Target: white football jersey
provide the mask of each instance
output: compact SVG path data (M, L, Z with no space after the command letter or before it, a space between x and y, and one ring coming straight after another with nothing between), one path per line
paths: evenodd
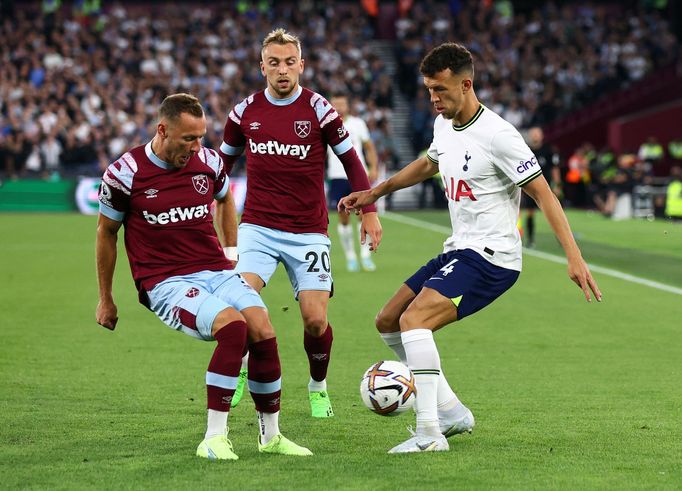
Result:
M522 266L522 247L517 225L521 192L520 187L543 174L536 158L519 133L513 126L482 104L474 117L466 125L458 126L439 115L434 122L434 137L427 154L428 158L438 165L448 200L453 234L444 242L444 252L468 248L477 252L488 261L498 266L519 271Z
M344 126L349 134L353 146L365 169L367 169L364 153L363 144L370 139L369 131L367 125L361 118L350 115L343 119ZM328 169L327 170L327 178L332 179L348 179L342 163L329 146L327 152Z

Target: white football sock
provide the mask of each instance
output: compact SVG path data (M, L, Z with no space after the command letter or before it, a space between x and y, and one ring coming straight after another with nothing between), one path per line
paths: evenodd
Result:
M458 419L465 414L466 409L449 385L441 369L438 384L437 401L438 412L443 414L447 419ZM388 347L392 349L402 363L407 365L407 359L400 332L394 332L392 333L380 333L380 335Z
M248 364L249 354L248 352L243 356L242 360L241 369L243 370L247 370L248 368Z
M439 423L437 409L437 399L440 370L440 361L438 351L434 341L432 331L428 329L414 329L401 333L402 342L407 356L408 364L414 375L417 392L416 404L417 420L417 434L436 436L440 434Z
M370 240L371 240L369 235L366 235L365 245L361 244L360 245L360 252L361 258L366 259L371 258L370 244ZM361 237L361 231L360 233L361 225L360 223L358 226L358 231L359 235L357 236Z
M327 387L326 379L319 381L313 380L311 376L308 386L309 393L310 392L315 392L326 391Z
M217 435L221 435L225 434L227 425L228 412L219 411L208 409L207 430L205 434L205 438L210 438Z
M353 241L354 237L352 226L349 224L345 225L339 224L337 225L337 229L342 247L347 261L357 260L357 256L355 250Z
M266 413L257 411L259 425L260 443L264 445L267 443L280 432L278 424L279 415L279 411L272 413Z
M401 363L407 365L407 359L404 348L402 342L401 334L398 330L397 332L385 333L379 333L385 343L396 355Z

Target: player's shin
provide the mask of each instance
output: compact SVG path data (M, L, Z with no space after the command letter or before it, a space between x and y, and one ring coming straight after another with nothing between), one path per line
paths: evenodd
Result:
M226 433L227 416L230 409L232 397L236 387L242 355L246 341L246 323L242 321L233 321L217 331L215 337L217 344L207 369L206 376L208 418L206 438Z
M333 341L333 331L331 325L328 323L326 328L322 335L318 337L314 337L306 331L304 334L304 348L308 356L310 369L310 375L313 382L319 382L318 386L312 387L317 390L326 390L326 378L330 359L331 349Z
M278 419L280 407L281 387L281 367L275 337L258 342L249 345L248 376L248 385L258 413L260 440L261 444L265 444L279 433Z
M416 407L417 415L417 434L436 436L440 436L440 431L437 408L438 385L440 374L440 358L433 337L432 331L428 329L414 329L401 333L402 342L407 356L408 365L415 377L415 383L417 391Z
M462 417L466 414L467 409L461 402L454 391L451 388L441 369L438 382L437 397L437 406L439 419L454 420ZM400 332L394 332L390 333L379 333L386 345L392 350L403 364L407 365L407 359Z

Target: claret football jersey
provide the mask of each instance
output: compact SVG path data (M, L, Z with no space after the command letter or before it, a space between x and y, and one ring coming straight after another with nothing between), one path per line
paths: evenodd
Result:
M113 220L123 222L125 230L125 244L133 277L138 287L148 291L157 283L169 277L207 270L218 271L231 268L223 253L214 228L211 206L214 198L223 198L228 191L229 181L222 161L217 152L204 147L188 161L187 165L181 169L174 168L157 157L149 144L132 149L107 167L103 177L99 193L100 213Z
M338 155L352 149L352 142L337 112L324 97L300 86L288 99L275 99L265 90L251 95L235 106L230 112L225 126L224 139L221 150L225 155L236 156L246 153L247 194L241 223L249 223L294 233L327 233L328 221L324 185L327 145Z

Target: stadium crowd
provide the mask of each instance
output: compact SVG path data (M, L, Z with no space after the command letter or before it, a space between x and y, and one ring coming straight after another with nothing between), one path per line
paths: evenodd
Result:
M141 6L114 4L101 11L81 12L64 8L42 13L38 3L16 9L0 26L0 57L3 61L0 78L0 170L10 177L64 171L68 174L101 175L102 169L127 148L151 139L156 108L166 94L182 91L197 95L206 108L210 125L205 144L219 147L228 108L265 84L258 68L261 38L277 23L297 33L310 51L303 54L307 64L302 79L303 85L328 96L336 92L352 94L361 102L355 108L368 122L381 151L387 152L391 107L391 83L384 64L369 47L374 32L359 4L305 2L237 2L230 8L185 3Z
M543 125L670 62L678 53L678 46L666 19L657 10L630 12L616 4L598 5L588 2L557 4L549 2L531 10L515 13L511 2L441 2L432 0L412 3L408 13L395 20L397 74L393 77L371 43L377 36L376 22L358 2L311 1L277 2L263 0L256 2L147 4L96 2L75 2L82 10L51 1L20 4L4 14L0 30L0 176L101 175L102 169L126 148L151 139L156 108L166 94L181 91L195 93L204 104L210 125L205 144L218 147L228 107L264 86L258 66L261 38L274 26L282 26L298 34L306 48L302 84L329 97L338 92L352 95L354 112L366 120L381 161L391 167L406 161L397 154L391 126L395 91L399 91L410 100L411 143L416 154L430 142L434 114L426 92L420 86L418 62L435 44L455 39L471 48L478 66L477 93L483 102L519 128Z
M409 16L397 21L398 46L396 53L399 65L398 85L412 102L415 151L419 151L430 142L433 120L427 95L420 87L417 62L433 47L448 40L457 40L470 48L476 59L479 74L476 79L477 93L484 103L519 128L542 126L571 111L590 103L610 91L620 89L641 78L651 71L672 62L679 53L678 43L667 21L658 10L628 11L622 4L600 5L587 2L568 2L562 6L549 1L527 12L514 12L512 2L461 2L428 2L416 2Z

